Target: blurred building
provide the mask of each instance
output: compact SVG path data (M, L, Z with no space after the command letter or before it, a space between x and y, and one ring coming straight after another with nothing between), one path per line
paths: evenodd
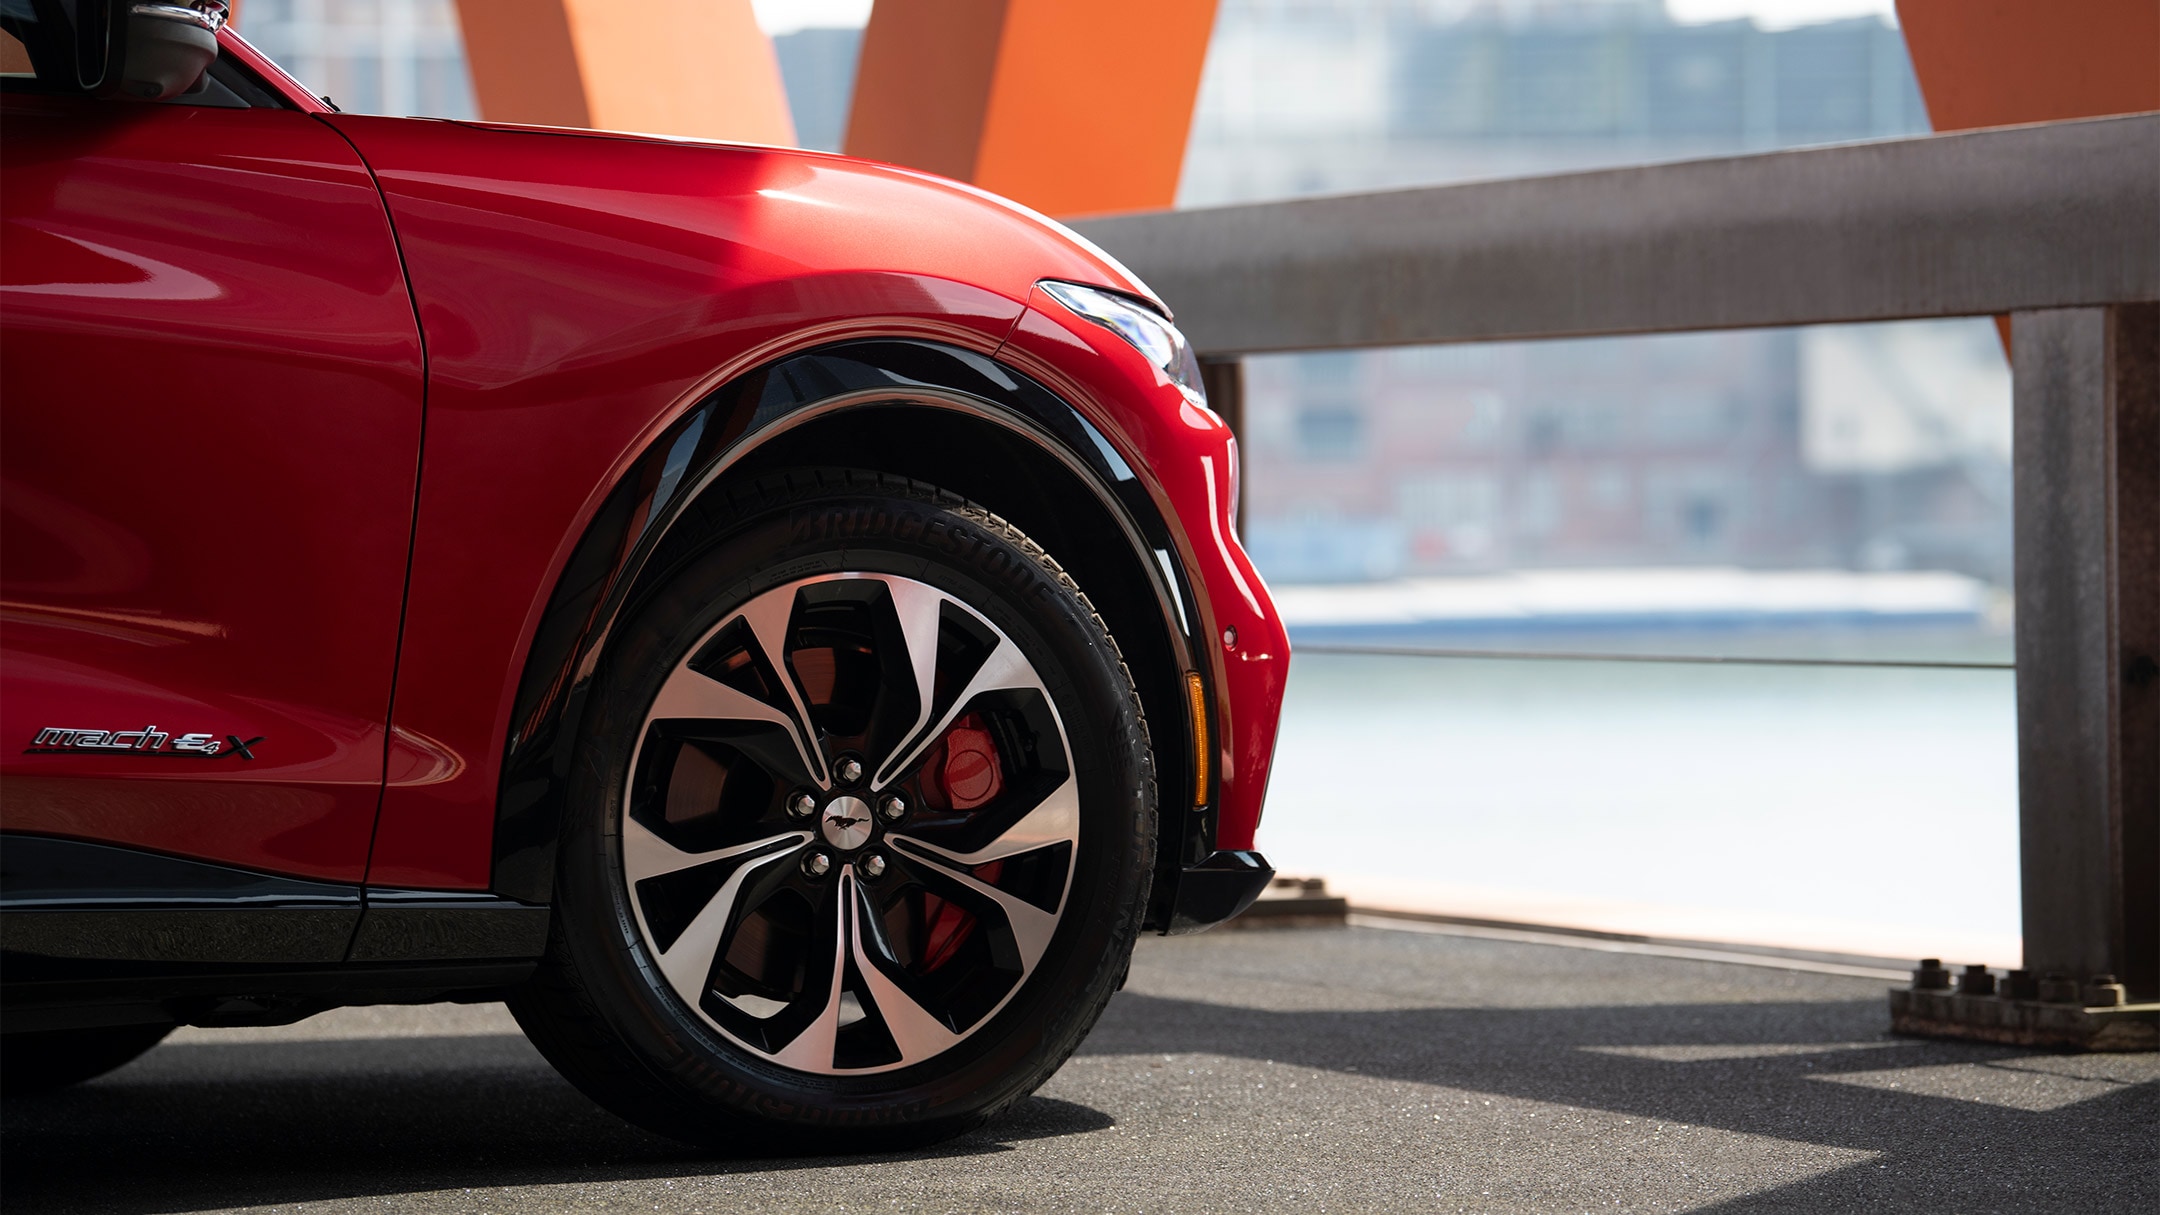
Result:
M346 111L466 119L477 117L453 0L245 0L240 6L239 29L253 43L293 74Z
M1256 359L1248 363L1246 538L1264 572L1281 581L1343 581L1544 567L1735 565L1754 568L1947 569L2006 583L2009 575L2008 386L1994 332L1984 321L1515 344L1488 344Z
M1746 21L1679 26L1652 0L1225 0L1210 53L1180 202L1187 205L1514 176L1926 132L1928 126L1901 34L1877 18L1866 18L1773 32Z
M1279 582L1366 580L1546 567L1734 565L1752 568L1947 569L2008 583L2008 381L1994 333L1983 321L1806 332L1759 332L1263 358L1248 361L1246 538L1264 572ZM1190 206L1560 172L1924 133L1929 127L1899 31L1876 17L1770 32L1748 21L1680 26L1657 0L1225 0L1210 55L1179 201Z

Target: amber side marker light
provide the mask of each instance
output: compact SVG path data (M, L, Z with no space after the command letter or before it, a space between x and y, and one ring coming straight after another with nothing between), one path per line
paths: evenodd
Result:
M1209 749L1205 707L1205 693L1200 675L1196 672L1187 672L1184 677L1189 705L1193 747L1194 772L1193 805L1198 807L1206 804L1210 772Z

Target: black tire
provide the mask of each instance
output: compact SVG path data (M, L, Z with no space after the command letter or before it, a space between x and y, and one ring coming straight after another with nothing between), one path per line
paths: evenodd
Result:
M54 1091L100 1076L136 1059L163 1040L175 1027L165 1024L19 1033L0 1036L0 1094L10 1099Z
M675 1139L721 1150L813 1154L885 1150L937 1141L977 1126L1039 1087L1076 1049L1121 981L1146 902L1156 843L1155 787L1147 729L1131 678L1101 619L1059 566L1015 527L965 499L900 477L854 470L804 470L776 476L699 505L696 551L678 552L618 628L595 678L573 766L570 807L560 842L553 934L539 974L509 1004L540 1052L587 1095L624 1118ZM672 987L642 920L652 885L625 877L625 833L654 822L649 767L675 722L647 721L664 686L744 623L743 607L789 595L784 670L798 670L809 583L844 572L930 587L995 627L1040 676L1026 696L1048 695L1067 749L1078 804L1076 840L1054 865L1068 875L1053 932L1036 934L1037 961L1005 993L962 1037L915 1062L897 1045L887 1070L848 1071L835 1046L830 1073L796 1070L720 1030L722 970L736 954L723 936L693 1004ZM900 833L911 826L827 816L817 809L801 853L775 854L756 880L814 886L808 855L859 821L891 834L855 853L836 852L831 914L837 952L824 964L810 944L799 955L835 974L826 1011L838 1027L849 1011L898 1043L899 1029L870 1000L855 946L885 947L874 965L902 965L907 951L882 898L911 873L946 875ZM1021 922L987 913L964 930L985 938L974 957L1009 957ZM892 867L882 888L869 876L869 849L881 843ZM834 747L830 710L810 707L821 751ZM733 894L713 923L739 924L750 894ZM813 1000L811 978L773 1002ZM970 874L1019 872L1027 863L1016 853L1010 866ZM844 765L825 755L837 791ZM952 756L949 733L928 754Z

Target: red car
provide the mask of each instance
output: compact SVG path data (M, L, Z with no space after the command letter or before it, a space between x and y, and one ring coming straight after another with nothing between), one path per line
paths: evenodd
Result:
M505 999L538 1048L589 1095L632 1121L700 1144L791 1143L800 1127L850 1124L861 1147L923 1140L969 1128L1037 1087L1074 1049L1122 981L1136 933L1202 928L1239 912L1271 877L1253 847L1289 652L1282 627L1234 532L1236 449L1166 308L1113 260L1055 223L979 190L912 171L797 150L339 113L220 26L220 0L3 0L4 364L0 866L6 1090L13 1095L97 1075L146 1049L174 1026L283 1024L337 1005Z

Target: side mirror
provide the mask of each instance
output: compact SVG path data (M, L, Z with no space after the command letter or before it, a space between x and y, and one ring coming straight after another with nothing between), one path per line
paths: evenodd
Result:
M217 33L228 17L228 0L78 0L76 16L76 64L79 85L88 93L101 98L122 97L146 101L162 101L194 89L218 54Z

